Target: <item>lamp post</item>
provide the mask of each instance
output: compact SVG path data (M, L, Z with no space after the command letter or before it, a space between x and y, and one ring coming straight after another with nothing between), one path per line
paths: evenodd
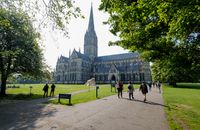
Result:
M30 96L31 94L32 86L28 87L30 88Z
M96 86L96 98L98 98L98 92L99 86Z
M63 77L63 85L64 83L64 71L62 71Z

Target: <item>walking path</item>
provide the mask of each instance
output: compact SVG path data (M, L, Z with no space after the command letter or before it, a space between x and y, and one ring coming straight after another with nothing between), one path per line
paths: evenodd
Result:
M154 90L147 95L147 101L145 104L143 101L143 96L137 89L134 94L135 100L129 100L125 97L129 97L127 93L124 93L124 97L123 99L118 99L116 95L93 101L72 106L56 105L51 104L47 105L41 103L43 99L40 100L26 101L16 103L0 105L0 129L10 130L14 130L18 129L23 130L35 130L33 129L42 130L162 130L169 130L164 111L164 107L161 94L159 94L158 90Z

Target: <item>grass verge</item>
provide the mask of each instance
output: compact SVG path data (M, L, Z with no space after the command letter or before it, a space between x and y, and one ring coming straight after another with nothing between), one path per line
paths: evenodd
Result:
M111 93L111 89L109 84L108 84L104 85L99 85L100 89L99 87L99 91L98 98L96 98L96 93L95 89L93 90L88 91L80 93L73 95L72 96L72 101L71 101L73 105L80 103L82 103L94 100L103 98L109 96L117 94L117 92L116 94L114 88L113 88ZM62 100L61 98L60 103L58 103L58 99L54 99L50 100L46 103L58 104L66 105L70 105L68 101L69 100L63 99ZM124 85L124 92L127 92L128 91L127 86L128 85ZM136 89L139 88L139 85L134 85L135 90Z
M191 87L190 84L180 83L182 84L178 84L178 88L170 87L172 86L165 86L163 87L164 91L163 95L164 99L165 105L169 106L169 108L165 108L165 110L167 114L167 118L169 122L170 126L170 127L172 130L191 129L196 130L200 128L200 89L194 89L194 87L193 86L195 86L195 88L200 88L200 86L197 84L193 84ZM180 87L183 86L185 87Z

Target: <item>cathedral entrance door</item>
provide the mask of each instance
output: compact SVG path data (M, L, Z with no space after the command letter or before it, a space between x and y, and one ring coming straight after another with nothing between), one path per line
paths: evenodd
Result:
M111 80L114 81L116 81L115 75L112 75L112 76Z
M112 75L111 80L111 93L112 91L113 86L115 89L115 93L116 91L116 89L115 85L116 83L116 79L115 75Z

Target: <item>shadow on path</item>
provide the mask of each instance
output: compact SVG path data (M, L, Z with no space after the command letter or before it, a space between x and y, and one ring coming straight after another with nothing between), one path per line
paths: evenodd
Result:
M139 102L152 105L156 105L164 107L171 108L169 106L162 104L150 101L145 101L145 102L141 100L135 99L131 100L128 98L123 98L130 101L132 101Z
M28 101L19 101L12 103L4 104L0 104L0 125L1 129L32 129L36 128L35 123L36 125L37 120L41 118L53 116L53 115L56 111L56 109L51 108L47 110L45 109L46 105L41 103L41 100L44 101L50 99L48 98L45 99L40 99Z

